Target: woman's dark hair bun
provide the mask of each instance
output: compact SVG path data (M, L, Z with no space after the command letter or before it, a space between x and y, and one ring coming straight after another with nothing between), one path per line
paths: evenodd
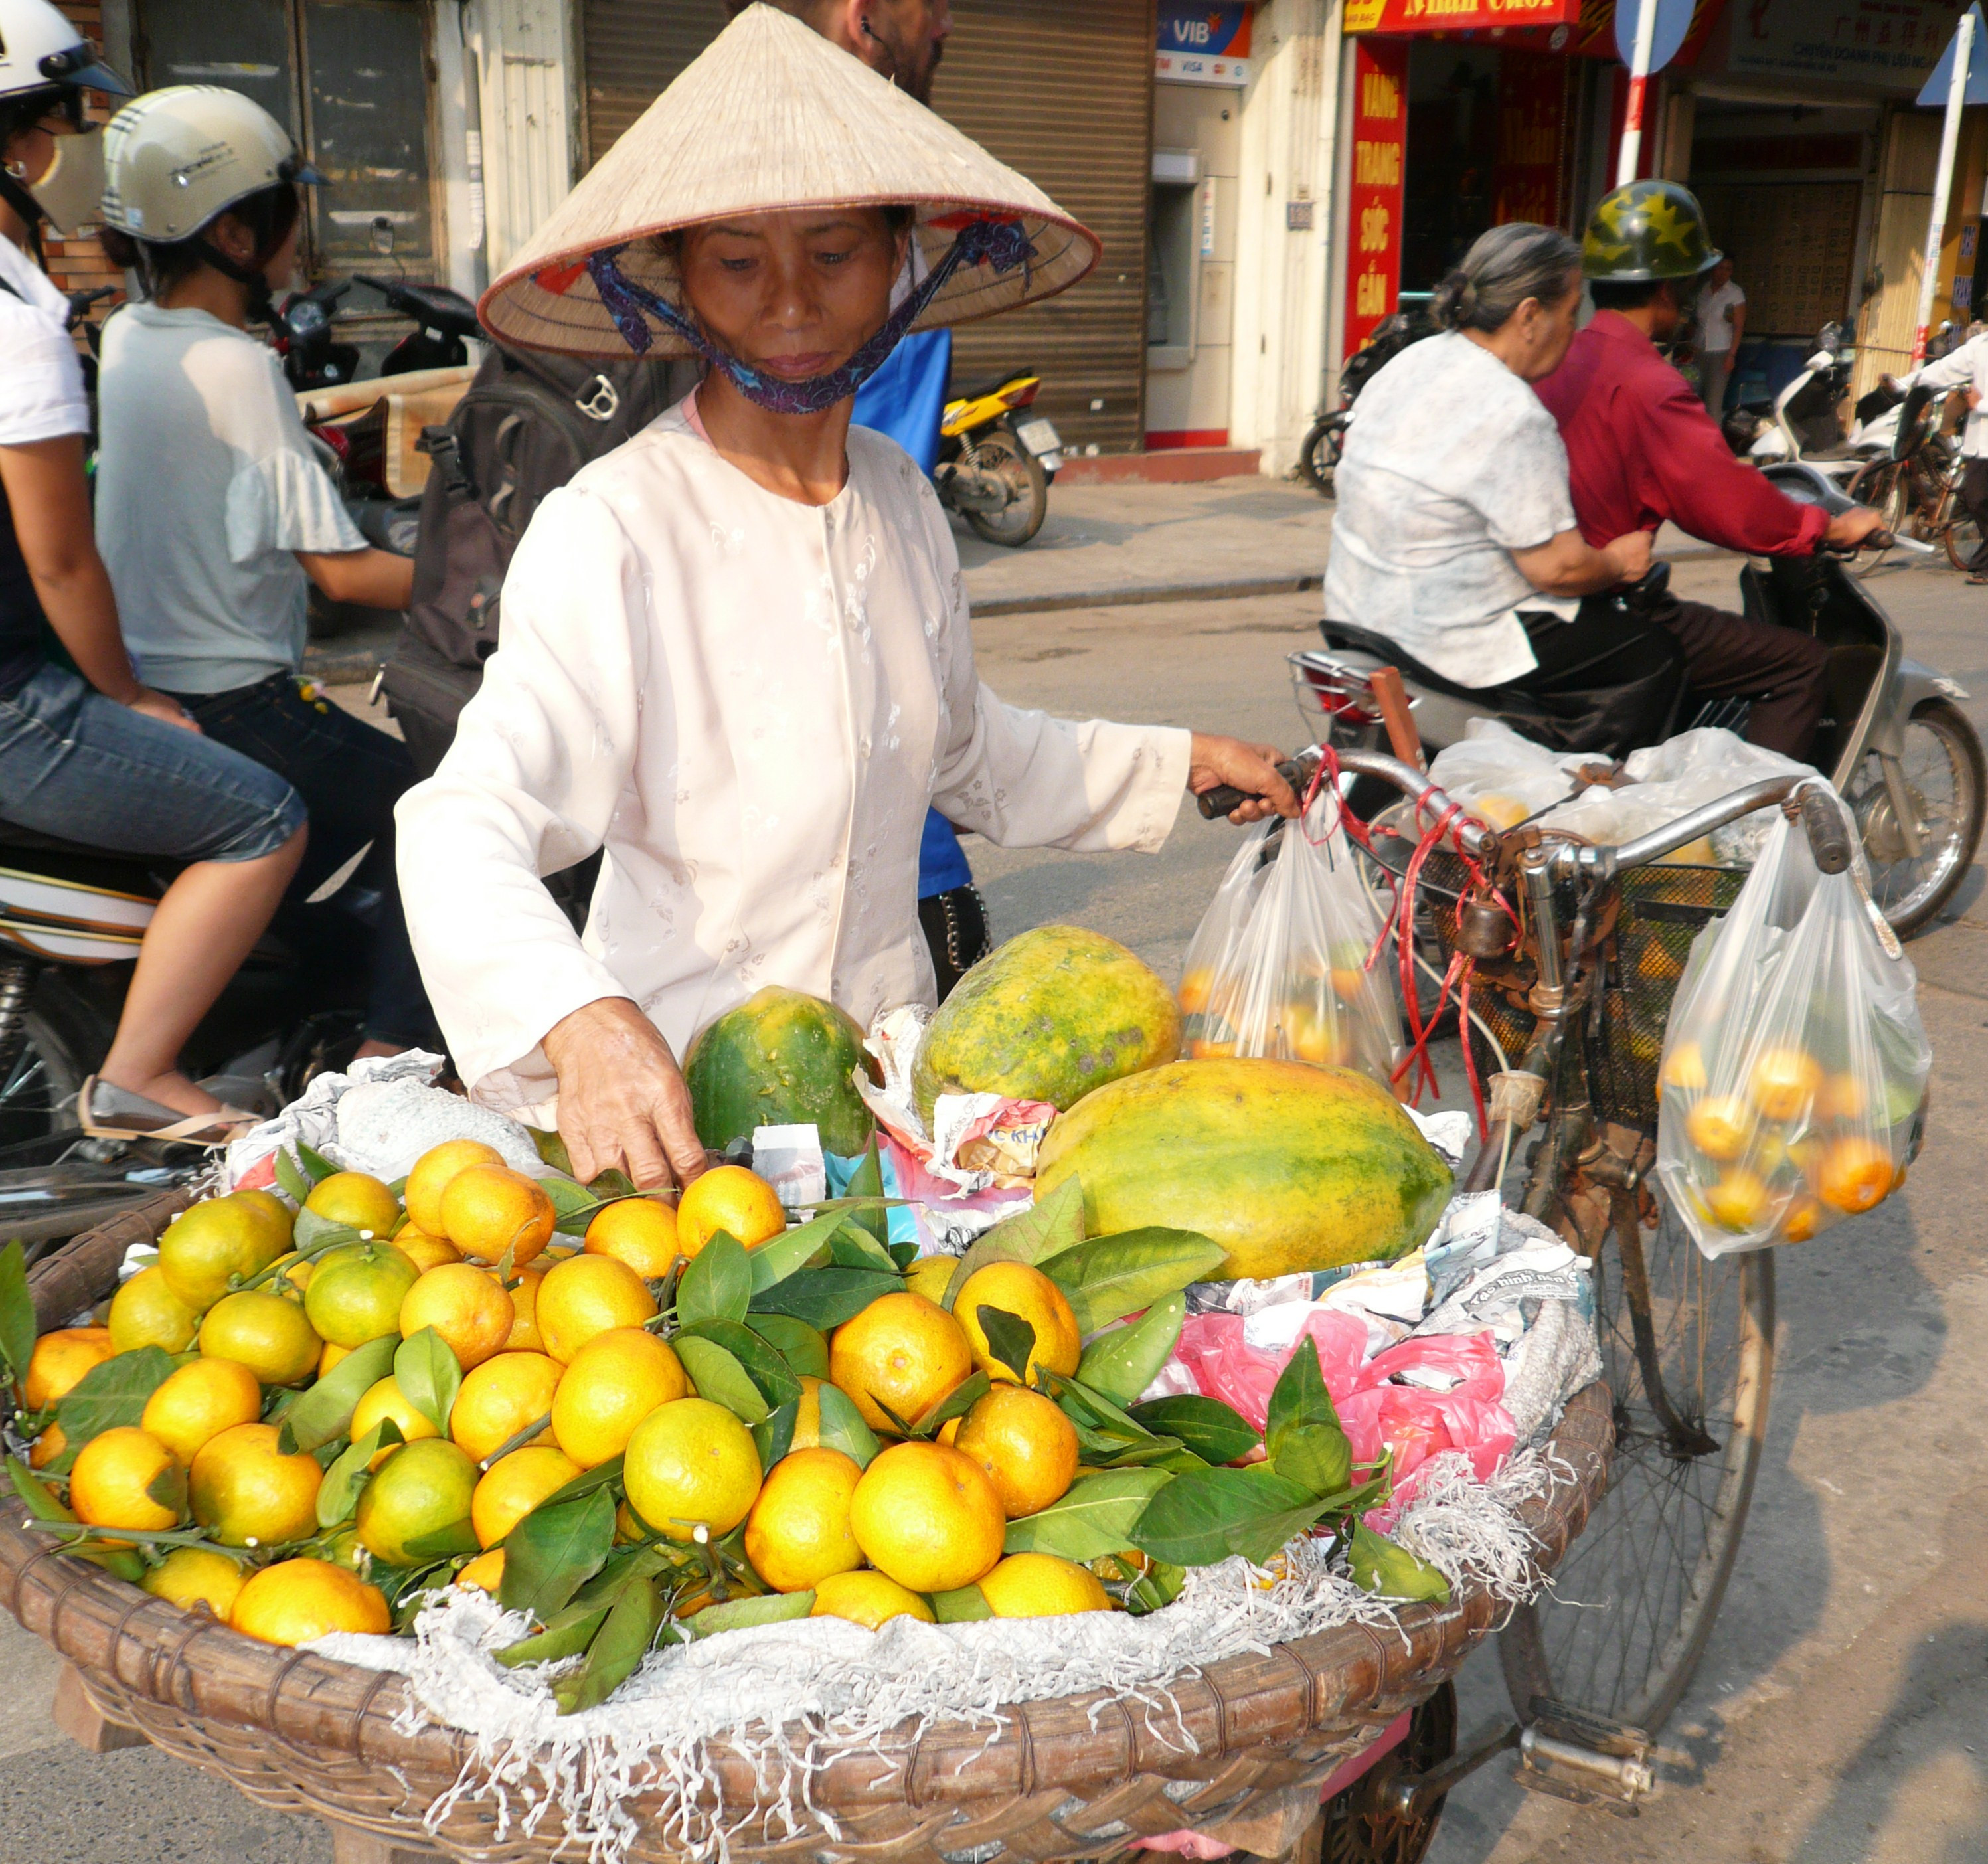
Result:
M1469 276L1460 269L1450 271L1439 282L1432 296L1431 314L1439 326L1450 330L1468 327L1477 310L1478 298L1476 286Z

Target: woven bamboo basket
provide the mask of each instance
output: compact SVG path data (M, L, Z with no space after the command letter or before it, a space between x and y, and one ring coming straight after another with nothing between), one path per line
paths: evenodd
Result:
M1190 1828L1263 1856L1294 1846L1317 1812L1323 1782L1452 1676L1504 1609L1483 1592L1469 1588L1445 1606L1405 1609L1397 1629L1352 1625L1217 1663L1172 1686L1191 1750L1169 1716L1150 1718L1103 1692L1011 1707L998 1737L966 1725L908 1728L871 1750L840 1755L813 1778L812 1798L837 1823L792 1832L768 1823L751 1766L742 1755L714 1756L705 1803L722 1816L733 1860L886 1864L1011 1864L1120 1856L1147 1837ZM96 1710L271 1807L326 1819L350 1858L430 1851L496 1864L541 1864L565 1836L556 1810L528 1837L487 1800L461 1797L431 1831L424 1816L457 1782L471 1755L468 1737L434 1726L406 1734L394 1725L407 1700L402 1679L248 1639L204 1614L181 1612L26 1531L11 1505L0 1517L0 1602L69 1660ZM1576 1477L1525 1509L1543 1570L1556 1565L1604 1488L1612 1435L1608 1395L1598 1383L1575 1397L1554 1435L1554 1449ZM79 1236L30 1274L39 1328L60 1327L111 1290L126 1247L157 1234L185 1200L175 1195ZM662 1836L662 1804L639 1795L630 1808L644 1828L629 1854L634 1864L681 1864L685 1853Z

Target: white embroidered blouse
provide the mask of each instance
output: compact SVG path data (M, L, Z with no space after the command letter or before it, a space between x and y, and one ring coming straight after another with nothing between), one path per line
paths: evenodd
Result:
M933 997L934 983L915 915L918 854L926 804L999 844L1156 851L1172 827L1188 773L1187 730L1065 722L1005 705L977 678L963 582L948 522L925 477L896 444L864 428L849 432L849 481L828 506L811 508L769 492L725 461L697 430L685 403L544 500L506 576L498 651L437 774L405 795L396 816L402 898L424 983L462 1076L477 1098L543 1126L556 1119L556 1081L539 1041L567 1013L604 996L634 1000L680 1056L696 1030L762 986L776 983L832 999L866 1025L879 1009ZM577 936L540 880L605 847L586 933Z

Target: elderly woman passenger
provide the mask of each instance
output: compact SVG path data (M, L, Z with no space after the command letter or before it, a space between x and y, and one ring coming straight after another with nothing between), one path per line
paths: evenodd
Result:
M1438 685L1483 698L1486 712L1518 712L1529 732L1569 749L1622 752L1665 731L1682 682L1682 655L1672 636L1602 592L1641 577L1650 563L1651 536L1635 531L1596 550L1580 536L1570 495L1568 460L1555 423L1530 387L1556 369L1573 340L1582 292L1579 245L1554 228L1514 222L1485 233L1439 287L1432 308L1442 333L1407 348L1375 374L1360 397L1336 476L1337 507L1325 587L1328 633L1340 624L1383 638Z

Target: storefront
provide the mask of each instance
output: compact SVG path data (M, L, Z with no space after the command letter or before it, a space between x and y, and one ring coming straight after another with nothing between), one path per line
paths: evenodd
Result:
M1343 147L1344 267L1334 354L1349 355L1403 302L1420 302L1492 225L1527 220L1579 232L1594 202L1612 184L1628 90L1616 44L1613 0L1347 0L1344 29L1353 42L1345 96L1351 131ZM1697 64L1721 10L1722 0L1700 0L1681 51L1656 90L1645 128L1641 173L1667 172L1673 131L1666 88Z

